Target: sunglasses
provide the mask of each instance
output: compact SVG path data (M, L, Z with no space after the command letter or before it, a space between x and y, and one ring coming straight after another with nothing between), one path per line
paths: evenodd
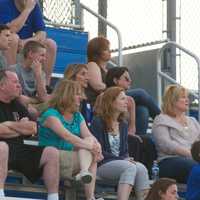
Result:
M129 77L125 76L123 76L123 79L128 82L131 82L132 81Z

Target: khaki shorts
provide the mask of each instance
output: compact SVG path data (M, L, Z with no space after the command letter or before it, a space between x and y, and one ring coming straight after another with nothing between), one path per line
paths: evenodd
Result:
M60 175L61 179L70 178L72 177L73 169L73 151L60 150L59 153L60 151Z

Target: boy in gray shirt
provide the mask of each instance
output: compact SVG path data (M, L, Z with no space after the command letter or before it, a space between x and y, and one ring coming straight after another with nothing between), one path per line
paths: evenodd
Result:
M50 96L47 93L46 89L45 74L42 68L42 64L46 59L46 50L45 46L40 43L36 41L30 41L25 44L23 51L23 58L22 62L17 64L12 67L14 67L19 79L20 83L22 87L22 94L26 96L22 97L22 102L23 100L25 104L40 103L44 102L49 99Z

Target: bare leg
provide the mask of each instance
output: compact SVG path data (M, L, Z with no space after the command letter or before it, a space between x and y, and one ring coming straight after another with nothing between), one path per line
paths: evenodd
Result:
M84 149L80 149L78 152L79 159L80 165L81 172L82 171L87 171L89 168L92 162L92 158L93 160L91 152L88 151Z
M130 193L132 189L132 186L128 184L119 184L118 187L118 193L117 191L118 195L117 193L118 199L119 200L128 200L129 198Z
M8 154L9 150L8 145L4 142L0 142L0 189L3 189L4 187L5 180L7 176L8 166Z
M17 34L13 33L11 36L11 43L9 45L9 49L5 51L4 50L4 54L6 58L8 66L11 65L16 64L16 60L18 47L19 36Z
M48 191L48 193L58 193L59 175L59 153L57 149L53 147L46 147L43 152L40 163L41 166L43 166L43 178Z
M89 170L92 174L92 180L89 184L85 184L84 187L86 199L89 200L93 198L94 196L95 187L96 179L97 163L95 162L93 162L90 167Z
M50 85L51 77L52 71L53 73L53 68L55 63L57 48L56 42L54 40L50 39L46 39L45 44L47 48L47 58L45 63L44 70L46 74L46 84L49 85Z
M88 170L92 173L92 180L89 184L85 184L84 186L86 199L89 200L93 198L94 194L96 178L97 163L95 162L93 162L93 158L91 152L90 152L86 150L82 149L77 152L79 153L74 153L73 158L74 162L73 171L75 173L77 173L80 168L81 171Z

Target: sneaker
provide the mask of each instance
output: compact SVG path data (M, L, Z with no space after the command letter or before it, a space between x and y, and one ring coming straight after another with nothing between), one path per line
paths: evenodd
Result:
M88 171L81 171L80 173L75 176L75 180L77 181L81 181L86 184L90 183L92 180L92 174Z

